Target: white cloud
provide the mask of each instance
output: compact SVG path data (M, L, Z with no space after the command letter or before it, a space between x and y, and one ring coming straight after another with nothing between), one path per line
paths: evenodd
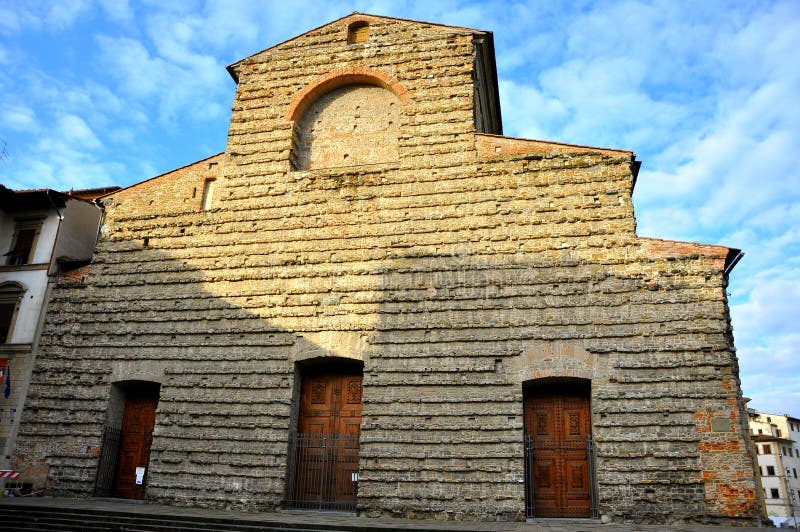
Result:
M80 16L88 12L91 6L91 2L87 0L58 0L50 3L47 7L46 22L51 28L61 30L73 25Z
M64 31L73 26L79 18L88 14L93 6L91 0L56 0L43 2L9 2L5 5L0 5L0 34L7 34L12 35L39 29L45 27L52 31Z
M20 104L7 107L3 106L0 110L0 126L6 129L18 131L34 132L38 131L39 127L35 111L30 107Z
M21 32L25 28L36 27L41 24L40 20L28 10L25 6L17 4L15 5L8 4L6 5L0 5L0 34L12 35Z
M742 387L744 397L752 398L748 406L757 410L780 414L787 414L796 417L800 407L800 391L797 386L798 372L782 373L775 368L763 373L751 373L747 368L743 368Z
M758 275L758 290L754 290L746 302L734 307L736 314L737 330L744 333L747 337L755 338L765 333L777 335L795 335L800 334L797 327L797 316L800 316L800 272L790 270L786 272L775 271L775 276ZM795 362L800 370L800 357L795 357ZM795 343L793 349L800 345Z
M800 340L797 318L800 313L800 246L799 231L793 228L783 234L757 245L753 256L755 264L748 264L747 256L733 273L734 283L730 290L743 293L731 306L732 321L741 368L742 383L744 394L753 398L752 406L764 410L778 412L791 412L796 416L800 410L800 390L797 385L800 366L798 351Z
M153 58L143 44L137 40L125 37L115 38L101 35L97 37L100 50L100 58L112 77L118 79L121 83L120 87L127 95L139 98L152 96L169 82L169 68L165 61L157 58Z
M188 116L201 120L222 116L225 108L221 102L232 96L231 89L224 66L211 56L193 53L171 37L160 40L160 49L165 56L152 54L140 40L124 37L116 38L101 35L97 38L101 53L101 61L108 69L111 76L118 81L120 89L129 97L142 102L146 100L158 102L158 117L163 122L171 122L177 116Z
M133 20L134 14L132 9L129 4L128 0L99 0L99 4L106 15L112 20L116 22L129 22Z
M635 196L641 234L691 240L703 240L741 248L748 254L732 276L732 289L738 300L750 302L749 306L733 306L734 320L743 321L737 315L760 301L769 306L768 288L782 273L773 271L773 265L790 262L800 251L794 223L800 216L800 175L793 155L800 142L800 112L794 102L800 90L797 69L793 68L785 33L774 12L766 11L742 22L732 30L720 32L711 53L720 54L718 79L709 91L716 95L717 105L706 124L692 132L683 140L665 148L654 160L656 171L645 161ZM742 356L758 342L779 342L770 328L744 329L740 325L737 338ZM747 70L747 82L733 83L743 65L753 65L755 55L759 57L760 65ZM795 50L800 44L799 33L794 36Z
M506 105L505 109L514 110L504 115L504 128L506 135L538 139L549 139L551 131L555 129L566 119L568 112L564 103L556 97L546 95L541 91L531 86L517 83L512 80L499 80L501 99Z
M96 149L102 146L102 144L91 129L84 120L77 116L73 115L66 115L59 118L58 123L58 135L62 137L67 143L74 143L74 145L89 149Z

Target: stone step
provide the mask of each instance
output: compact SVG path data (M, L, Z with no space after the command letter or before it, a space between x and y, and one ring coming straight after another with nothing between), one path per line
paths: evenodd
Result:
M1 504L0 509L0 522L5 530L34 531L98 531L187 532L212 532L219 531L242 532L277 532L282 531L309 532L313 529L295 523L276 523L248 520L241 520L175 515L144 515L87 509L75 510L59 508L15 507L11 504ZM313 530L333 529L326 526L319 527L315 525Z

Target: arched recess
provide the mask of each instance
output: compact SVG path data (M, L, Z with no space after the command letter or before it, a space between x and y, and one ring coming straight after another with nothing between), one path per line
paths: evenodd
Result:
M523 384L524 441L525 463L526 516L530 518L589 518L598 516L594 462L594 448L592 434L591 407L591 380L569 377L552 377L532 380Z
M293 169L299 170L368 164L394 161L398 159L398 137L403 105L409 100L405 90L396 80L380 72L369 69L348 69L323 76L307 87L294 99L289 109L288 118L294 122L291 162Z

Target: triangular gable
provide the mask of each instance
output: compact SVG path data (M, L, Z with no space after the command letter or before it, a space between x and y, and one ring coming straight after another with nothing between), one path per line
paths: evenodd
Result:
M491 32L470 28L425 22L410 19L391 17L354 12L350 14L315 28L251 55L233 63L226 68L237 84L239 67L244 63L255 58L278 51L301 39L317 36L334 30L344 32L351 23L359 21L366 21L371 23L379 20L396 22L429 30L433 28L439 29L444 33L472 33L478 35L490 35Z

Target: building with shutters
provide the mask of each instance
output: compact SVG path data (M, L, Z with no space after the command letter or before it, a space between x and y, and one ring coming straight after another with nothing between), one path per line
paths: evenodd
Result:
M4 451L0 458L0 470L8 467L23 406L50 285L55 277L90 262L99 230L101 209L90 201L96 195L110 190L90 190L66 193L48 189L15 191L0 185L0 294L0 450Z
M266 510L303 509L351 511L362 515L494 520L563 517L641 522L692 521L743 525L759 522L760 506L725 292L738 249L638 237L631 198L639 166L632 152L502 136L492 33L486 31L353 13L230 65L236 87L226 151L103 197L105 216L94 262L53 289L14 464L52 494L140 498L170 504Z
M766 413L748 409L750 434L756 451L762 490L765 502L767 515L772 518L788 518L792 520L800 515L800 478L797 474L800 470L800 419L791 416Z

